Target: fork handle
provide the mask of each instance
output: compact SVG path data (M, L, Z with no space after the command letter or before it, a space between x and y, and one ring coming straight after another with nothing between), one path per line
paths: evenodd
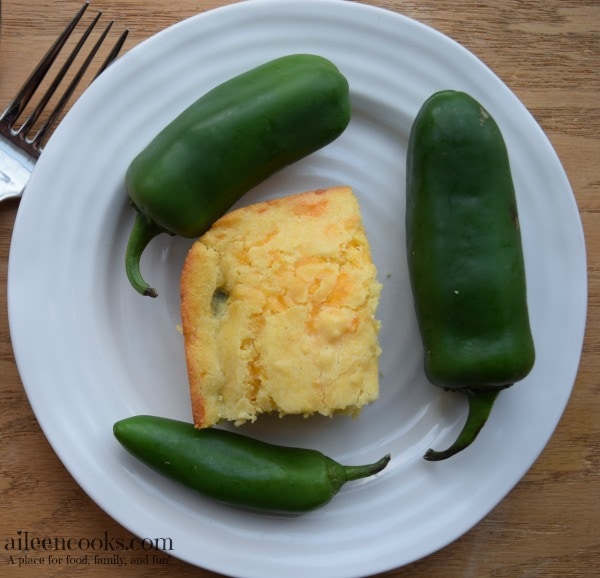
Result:
M28 182L34 167L34 161L11 144L3 142L0 148L0 202L8 199L21 197L26 184Z

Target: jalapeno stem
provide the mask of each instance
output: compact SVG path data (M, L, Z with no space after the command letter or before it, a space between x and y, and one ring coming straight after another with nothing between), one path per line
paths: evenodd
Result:
M345 474L346 481L352 481L371 476L383 470L389 462L391 456L388 454L376 462L371 464L355 466L343 466Z
M126 251L125 264L127 276L133 287L142 295L153 297L157 297L157 291L148 284L143 278L140 271L140 264L141 256L146 247L153 238L164 231L154 224L138 211L130 235Z
M499 393L499 390L484 392L478 391L468 393L469 410L466 422L462 430L456 440L450 447L443 451L437 451L429 448L423 458L429 461L438 461L446 459L461 451L470 445L475 439L487 420L489 416L495 401Z

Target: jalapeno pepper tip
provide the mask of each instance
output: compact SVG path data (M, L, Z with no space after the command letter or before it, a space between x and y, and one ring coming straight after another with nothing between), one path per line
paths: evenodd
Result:
M140 260L143 252L152 239L164 231L138 212L133 225L126 250L125 263L125 267L128 279L136 291L142 295L156 298L158 295L157 291L146 282L143 278L140 271Z
M430 449L424 454L424 459L428 461L439 461L447 459L462 451L472 444L487 421L500 390L493 390L491 391L469 393L468 397L469 403L469 409L467 419L459 435L454 443L448 449L441 451Z

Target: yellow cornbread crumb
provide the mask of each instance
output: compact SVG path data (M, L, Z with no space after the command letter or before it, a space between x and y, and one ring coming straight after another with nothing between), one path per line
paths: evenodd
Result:
M209 427L221 421L231 421L237 424L255 420L262 412L309 415L317 413L329 416L338 411L353 414L378 397L379 323L375 317L381 286L377 279L357 200L349 186L292 195L233 210L221 218L191 248L184 265L181 278L181 314L194 422L197 427Z

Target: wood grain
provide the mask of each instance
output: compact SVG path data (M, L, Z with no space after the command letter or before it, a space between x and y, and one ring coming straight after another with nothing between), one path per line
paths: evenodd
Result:
M587 242L589 279L588 322L580 368L571 400L552 439L530 471L514 489L481 523L448 547L412 565L380 575L389 578L434 578L592 577L600 575L600 355L600 146L599 142L600 122L600 5L597 0L506 0L502 2L459 0L384 0L364 2L402 13L430 25L464 45L498 74L526 105L548 135L570 179L581 214ZM40 431L22 387L11 348L6 301L7 264L12 230L19 202L0 204L0 370L3 382L0 388L0 492L0 575L5 576L105 576L106 566L73 566L17 567L6 564L6 540L21 531L40 536L100 537L106 535L131 538L130 534L94 504L67 472ZM6 104L57 34L80 5L80 0L3 0L0 51L0 103ZM92 7L117 20L116 29L129 28L128 49L165 27L200 12L230 3L222 0L180 0L176 2L121 0L93 0ZM110 576L169 576L207 578L218 574L191 567L171 556L165 563L111 569Z

